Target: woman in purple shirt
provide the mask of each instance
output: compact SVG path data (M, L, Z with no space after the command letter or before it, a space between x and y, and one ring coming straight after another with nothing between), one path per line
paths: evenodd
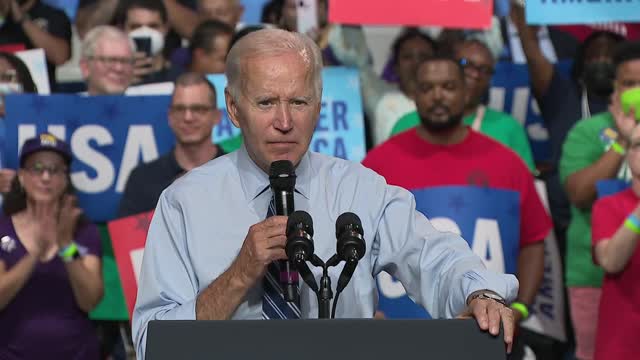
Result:
M3 214L0 218L0 359L99 359L98 339L87 313L97 305L103 294L103 283L101 274L100 241L97 229L82 217L82 211L76 207L70 183L69 170L71 155L68 145L50 134L42 134L25 142L20 158L20 166L9 193L4 197Z

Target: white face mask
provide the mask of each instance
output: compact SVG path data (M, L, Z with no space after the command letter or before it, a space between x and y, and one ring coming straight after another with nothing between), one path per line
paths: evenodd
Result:
M0 95L17 94L19 94L23 92L23 88L21 84L20 83L8 82L0 82Z
M151 42L151 56L154 56L160 54L164 47L164 35L159 31L154 29L147 26L143 26L134 30L129 33L129 37L132 39L139 38L149 38ZM141 48L136 50L141 51Z

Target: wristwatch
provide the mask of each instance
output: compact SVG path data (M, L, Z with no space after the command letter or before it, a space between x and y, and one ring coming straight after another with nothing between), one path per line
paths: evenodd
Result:
M503 305L503 306L507 306L506 303L505 299L503 298L499 295L493 292L489 291L480 291L473 293L469 298L467 303L470 304L473 300L478 299L492 300L497 302Z

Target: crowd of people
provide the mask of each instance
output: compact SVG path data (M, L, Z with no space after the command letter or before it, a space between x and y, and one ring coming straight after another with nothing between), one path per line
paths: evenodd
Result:
M145 258L133 327L129 321L91 321L88 315L102 299L105 289L100 232L78 205L69 170L74 157L67 143L45 132L22 144L16 169L5 168L0 145L0 359L124 359L143 355L147 320L157 318L249 318L260 315L261 294L250 291L266 275L252 266L263 260L246 245L271 228L283 228L287 222L275 216L256 224L270 205L264 189L273 153L269 139L287 138L299 178L296 193L319 225L336 221L330 210L351 206L359 209L377 247L353 276L356 282L345 296L359 297L360 307L342 307L339 317L385 317L377 308L374 275L384 270L399 278L412 297L437 317L454 317L462 305L472 306L478 295L456 301L456 290L415 277L418 270L442 273L449 285L491 291L483 297L509 307L517 324L510 359L524 359L527 348L543 354L550 345L517 325L528 318L545 271L545 239L553 231L562 256L568 313L568 342L554 345L554 359L627 359L640 357L640 347L633 340L640 313L635 310L640 291L633 285L640 255L636 248L640 235L640 130L634 108L627 111L620 102L623 92L640 87L640 25L539 27L526 24L524 7L514 2L507 17L495 17L491 28L484 31L407 27L392 42L382 74L375 70L363 27L329 23L328 0L318 0L318 26L293 39L274 29L297 32L296 0L265 1L260 25L242 23L244 6L237 0L80 0L73 20L46 0L0 0L0 97L39 92L27 65L13 52L43 48L52 94L71 90L81 96L124 96L133 86L170 82L174 85L166 117L176 140L170 152L131 171L120 201L117 218L156 210ZM408 191L442 186L465 186L506 190L518 195L517 242L503 250L520 284L516 291L511 278L496 278L454 262L469 256L456 236L441 236L426 220L405 215L416 202ZM342 163L307 152L320 108L322 66L346 66L358 69L368 152L361 165ZM527 130L518 119L488 105L488 94L498 62L526 63L532 91L549 135L549 159L534 159ZM221 142L211 136L222 117L217 89L206 79L208 74L225 74L230 84L224 94L229 118L242 134ZM223 233L239 242L216 245L200 243L211 230L204 215L248 227ZM55 69L72 59L72 35L82 39L77 63L83 82L70 86L57 78ZM606 197L597 190L601 181L621 179L626 189ZM487 287L477 288L445 271L450 265L462 279L469 271ZM251 212L243 216L228 203L234 196L248 202ZM544 181L549 202L548 212L533 182ZM0 100L0 144L5 144L5 105ZM227 303L215 300L224 290L238 298ZM297 315L312 316L309 305L302 304ZM569 59L572 69L566 73L556 63ZM316 192L318 185L332 193L332 199ZM148 275L165 268L166 279ZM341 182L315 183L340 176ZM407 229L402 234L392 234L390 228ZM231 275L247 281L233 285ZM432 251L447 259L439 264ZM273 95L257 96L268 88ZM202 252L189 254L190 245ZM270 254L269 262L283 254ZM287 47L302 55L292 56Z

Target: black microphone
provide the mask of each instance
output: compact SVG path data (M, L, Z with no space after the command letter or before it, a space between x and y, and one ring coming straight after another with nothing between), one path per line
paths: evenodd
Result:
M285 160L279 160L271 163L269 176L270 184L274 197L276 215L289 216L294 212L294 193L296 178L294 167L291 161ZM289 302L293 302L297 300L298 296L297 287L299 282L297 273L289 261L282 260L279 262L280 268L280 283L283 290L285 300Z
M307 261L314 254L313 233L313 222L311 217L307 212L298 210L292 213L288 218L286 235L287 239L285 250L289 260L295 263Z
M357 215L350 212L346 212L339 216L336 222L337 254L340 258L346 262L338 281L336 292L339 293L346 287L354 272L359 261L365 254L366 250L366 246L364 238L364 233L361 221Z
M285 250L289 261L292 262L302 278L315 293L318 289L315 279L306 262L313 256L314 250L313 236L314 232L313 227L313 222L311 217L306 211L295 211L288 218L286 235L287 239Z

